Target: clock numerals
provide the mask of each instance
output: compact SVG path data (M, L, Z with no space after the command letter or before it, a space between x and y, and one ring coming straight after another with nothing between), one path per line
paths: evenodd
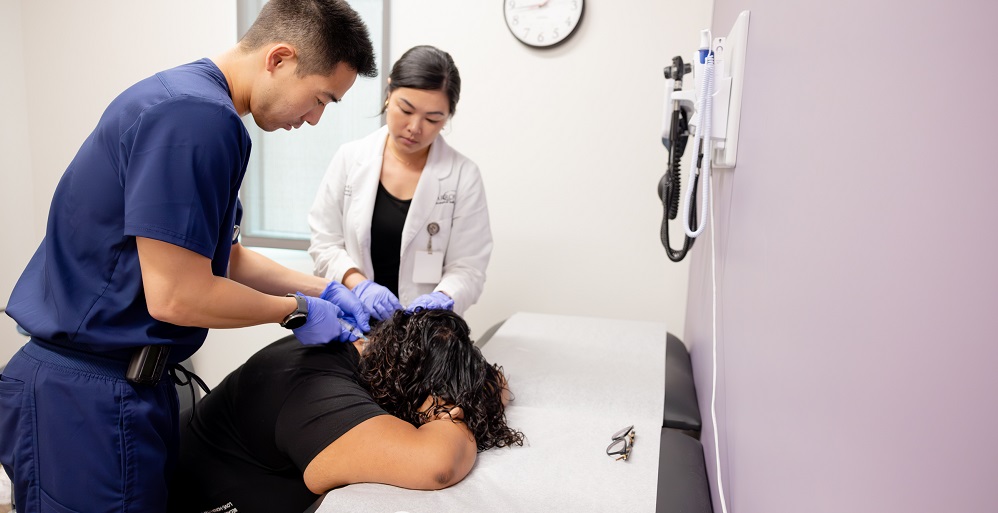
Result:
M508 0L507 5L508 5L508 9L515 9L516 5L516 1L514 0Z
M518 25L519 23L519 17L518 15L514 15L511 21L511 24L514 25Z

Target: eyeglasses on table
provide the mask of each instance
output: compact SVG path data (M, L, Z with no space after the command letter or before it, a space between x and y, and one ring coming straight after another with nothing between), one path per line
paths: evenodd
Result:
M627 460L630 455L633 445L635 437L635 433L633 424L620 430L611 436L612 441L606 450L606 454L611 457L616 456L615 460Z

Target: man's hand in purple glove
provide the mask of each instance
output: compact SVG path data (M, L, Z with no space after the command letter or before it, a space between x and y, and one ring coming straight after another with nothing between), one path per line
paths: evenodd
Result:
M334 280L329 283L321 295L320 298L336 305L342 310L344 319L363 333L369 332L371 328L369 323L370 315L366 307L354 293L345 286Z
M350 342L358 338L348 330L343 329L340 320L342 312L336 305L323 299L303 295L308 305L308 312L305 324L298 328L292 330L294 334L302 344L307 345L325 344L335 340L342 342Z

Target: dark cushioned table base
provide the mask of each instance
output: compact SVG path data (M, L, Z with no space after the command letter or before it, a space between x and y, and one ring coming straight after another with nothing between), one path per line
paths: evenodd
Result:
M678 430L663 428L661 432L661 439L656 513L712 513L711 497L708 483L702 446L700 442Z
M698 439L701 428L701 418L699 412L690 356L683 342L669 332L667 338L665 382L665 395L663 427L673 428L689 432Z

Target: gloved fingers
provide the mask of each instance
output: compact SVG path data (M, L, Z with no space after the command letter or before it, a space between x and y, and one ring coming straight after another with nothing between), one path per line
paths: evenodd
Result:
M352 292L359 298L363 298L367 288L373 284L373 282L369 280L364 280L358 284L353 288Z
M329 324L338 324L337 318L342 317L344 314L343 310L333 303L325 300L317 299L316 304L320 304L323 318L328 317L335 322L329 322ZM312 310L313 306L311 302L309 305L309 321L312 317Z
M369 314L364 304L356 294L345 286L340 283L332 280L327 286L322 295L321 298L336 304L344 313L353 316L357 327L363 330L370 330L369 318Z
M377 315L371 315L377 319L377 320L382 321L389 319L391 315L392 310L388 307L381 301L373 302L372 306Z
M375 284L378 288L377 292L372 294L375 299L375 302L380 303L381 307L390 314L396 309L401 308L400 302L395 294L389 288L376 284Z
M367 310L366 307L362 307L361 311L357 312L356 318L357 323L354 325L365 334L371 330L370 319L370 315Z
M382 314L377 307L377 303L369 300L371 299L366 297L364 302L366 311L371 319L378 321L384 320Z
M358 322L349 315L345 315L342 319L347 324L343 325L344 331L349 331L352 336L350 337L349 341L354 341L358 339L366 338L365 333L362 329L358 327Z
M429 295L437 303L439 308L448 309L452 307L455 301L448 295L443 292L439 291L435 291L427 295Z
M372 288L375 284L369 280L365 280L354 287L353 291L365 307L368 314L378 320L380 320L380 314L375 307L377 299L376 291Z
M438 292L432 293L438 301L437 306L438 309L452 310L454 305L454 300L445 294Z
M386 291L388 292L386 300L387 305L391 312L403 308L399 300L395 294L391 293L391 291Z
M426 308L424 301L422 301L422 297L419 297L407 306L405 310L406 314L411 314Z
M309 345L325 344L339 337L343 331L339 319L341 311L334 303L310 296L304 296L308 304L309 312L307 319L304 325L292 331L302 344Z
M344 327L335 339L343 343L356 341L359 338L353 331L349 330Z
M346 314L352 315L357 322L360 323L360 327L370 328L369 323L369 315L363 302L350 291L346 291L347 297L341 298L338 304L344 312Z
M381 321L382 319L380 314L372 308L368 308L368 312L372 321L377 322Z
M334 297L340 292L339 288L347 288L335 280L329 282L319 297L322 299L332 302Z
M332 309L329 310L329 315L334 315L337 317L341 317L346 313L334 303L327 301L325 303L332 306Z
M359 330L359 322L350 314L345 312L342 319L352 327ZM366 314L366 309L365 312Z
M360 303L360 310L355 312L348 311L344 311L343 318L353 326L362 332L365 333L370 331L370 318L371 316L367 307L362 303Z
M383 321L391 317L393 312L401 307L397 297L388 288L370 280L364 280L354 288L354 292L365 306L370 317L379 321Z
M401 309L401 305L398 300L394 295L389 293L388 297L383 298L380 304L381 307L384 312L386 319L391 318L395 311Z
M425 294L418 297L410 304L406 310L407 313L413 313L421 309L451 309L454 301L444 294L439 292L432 292L434 293Z

